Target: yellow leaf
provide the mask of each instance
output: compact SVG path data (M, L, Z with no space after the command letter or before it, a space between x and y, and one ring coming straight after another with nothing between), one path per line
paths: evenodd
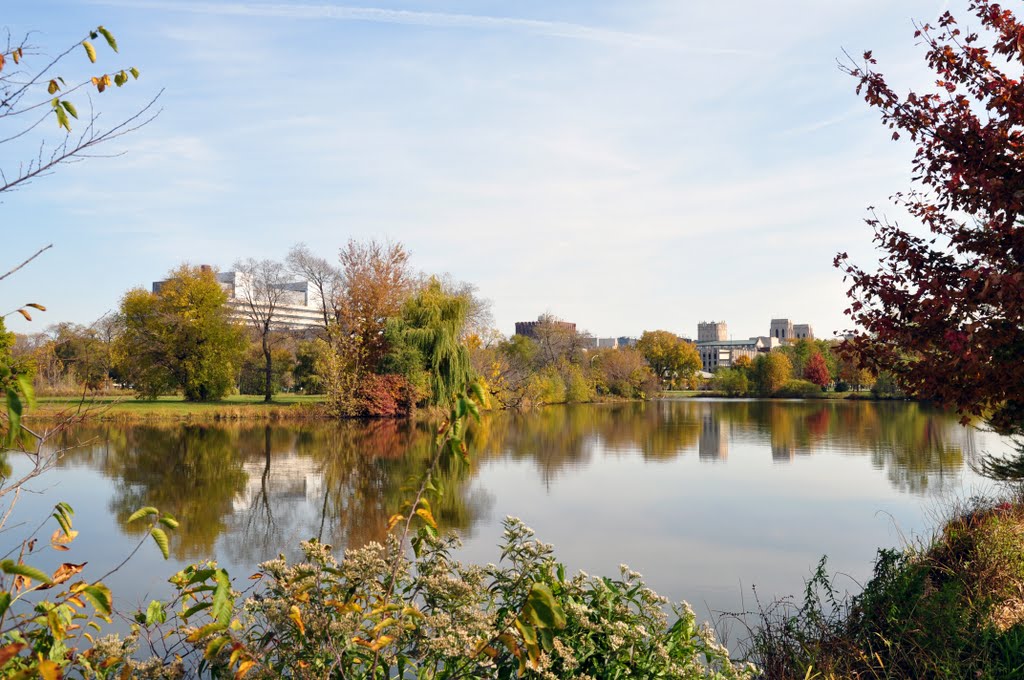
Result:
M417 509L415 514L419 516L429 525L435 529L438 529L437 524L430 510L421 507Z
M236 680L239 680L244 677L255 664L255 662L251 660L246 660L241 663L238 668L235 674Z
M40 676L45 680L59 680L62 676L59 668L56 663L48 659L45 659L40 661L37 669Z
M301 613L299 609L296 605L292 605L289 611L289 618L294 621L299 629L301 635L305 636L305 628L301 617Z
M32 319L31 315L24 309L18 309L17 311L18 313L23 316L26 320L31 321Z
M405 518L402 514L393 514L389 519L387 525L387 530L389 531Z
M82 44L86 52L88 57L92 63L96 63L96 53L94 48L88 40L83 40Z

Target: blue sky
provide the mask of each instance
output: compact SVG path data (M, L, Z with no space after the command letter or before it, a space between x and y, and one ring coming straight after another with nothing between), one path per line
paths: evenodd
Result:
M104 124L137 108L162 89L159 118L115 146L122 156L87 160L2 197L0 215L6 239L1 265L11 265L50 241L55 248L0 287L3 311L32 300L50 308L32 324L8 317L10 328L26 333L63 319L86 323L115 308L126 289L148 284L182 261L228 267L238 258L280 258L299 240L332 259L346 239L390 238L408 245L416 268L474 282L491 301L499 330L511 334L513 323L549 311L599 335L634 335L655 327L695 336L698 320L725 319L736 338L766 333L772 316L812 323L820 336L846 327L844 286L831 258L842 249L864 262L873 257L865 209L908 187L910 147L894 142L836 65L844 48L855 54L873 48L881 68L905 89L929 82L913 38L912 19L934 20L949 3L918 0L820 0L704 2L645 0L396 1L355 6L331 2L128 0L67 1L13 0L5 4L3 23L16 37L30 30L42 51L52 55L101 23L117 35L120 55L101 47L95 67L77 52L61 71L68 78L134 64L143 77L121 90L91 96ZM11 144L0 147L0 162L6 171L27 149Z

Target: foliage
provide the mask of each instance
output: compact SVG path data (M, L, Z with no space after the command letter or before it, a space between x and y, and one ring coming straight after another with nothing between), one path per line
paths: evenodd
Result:
M241 363L238 380L238 393L246 395L262 395L266 402L266 364L264 354L259 346L252 346ZM295 367L295 358L289 350L285 348L272 349L272 367L270 388L272 395L281 392L284 388L292 386Z
M788 601L776 602L761 610L762 619L751 640L751 655L771 678L976 678L991 679L1017 677L1024 671L1024 619L1019 590L1024 582L1024 546L1021 529L1024 513L1018 499L1000 502L975 498L970 505L958 510L928 547L879 551L873 576L860 594L850 597L839 592L826 572L824 558L808 584L800 607Z
M713 389L726 393L729 396L741 396L747 394L750 388L747 372L741 368L720 368L715 373L712 381Z
M1020 152L1024 114L1024 92L1019 84L1024 28L1011 11L988 0L972 0L969 5L985 34L962 30L949 11L940 16L937 25L919 25L914 36L925 49L925 61L934 74L932 89L900 96L879 71L871 52L864 53L862 64L851 64L847 70L857 81L857 90L869 105L877 108L895 140L905 134L916 148L912 166L918 186L908 193L897 193L895 202L928 230L921 235L874 214L868 220L883 258L879 270L872 272L852 263L845 252L836 256L835 263L850 282L848 316L863 330L851 343L872 369L889 371L908 392L955 406L964 415L988 416L995 427L1010 432L1024 423L1024 361L1024 324L1024 261L1022 257L1024 186Z
M150 398L179 389L189 401L218 400L232 389L245 349L246 341L241 329L231 321L225 304L227 297L212 272L183 265L172 272L155 294L139 289L129 291L122 300L118 318L121 330L114 344L114 355L124 377L141 394Z
M803 373L805 379L818 386L824 390L831 381L831 376L827 365L824 358L820 352L813 353L805 366Z
M819 385L807 380L798 380L792 379L786 381L781 388L774 393L774 396L788 398L805 398L821 396L822 389Z
M902 393L893 374L887 371L883 371L878 374L874 383L871 389L872 395L877 398L881 397L888 398L902 396Z
M689 379L695 372L700 370L702 365L699 354L693 344L667 331L644 331L638 342L636 348L645 358L655 374L668 385L670 390L684 385L688 385Z
M288 271L282 263L269 259L257 260L249 258L235 263L234 268L239 279L235 289L236 298L241 304L242 312L252 332L259 340L264 361L263 372L264 401L271 402L275 392L274 345L283 339L283 332L289 328L283 319L281 307L289 303L291 292L287 284L291 283Z
M628 398L644 398L659 392L660 382L646 362L640 352L631 348L598 350L592 353L591 364L595 373L595 382L598 392Z
M317 371L318 364L322 365L331 348L325 340L317 339L298 342L295 355L295 365L292 371L295 389L307 394L322 394L324 390L324 381L322 377Z
M391 348L383 363L404 368L413 381L418 371L426 374L428 404L435 406L450 403L453 398L467 389L475 377L466 345L462 342L470 301L466 295L447 293L438 279L432 279L403 304L399 317L390 322L386 336L390 341Z
M753 384L756 391L763 396L771 396L780 391L792 375L792 364L784 353L773 351L766 354L758 354L753 363L751 371Z
M361 378L355 395L356 403L354 415L369 417L389 417L408 416L415 406L417 397L416 390L404 376L393 374L388 375L364 374Z
M340 251L341 277L339 298L337 302L340 332L332 336L336 339L352 337L351 343L359 347L359 354L355 366L357 372L375 369L388 350L384 332L388 319L399 316L402 306L413 290L414 283L409 266L409 254L400 243L382 243L372 240L364 244L351 239ZM346 348L336 348L342 353Z

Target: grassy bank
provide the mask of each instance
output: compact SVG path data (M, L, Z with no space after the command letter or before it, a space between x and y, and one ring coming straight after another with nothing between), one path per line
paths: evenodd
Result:
M763 669L766 677L783 680L813 678L823 679L954 678L998 679L1024 677L1024 507L1019 490L1013 498L1002 500L975 499L954 511L934 538L928 542L901 550L879 550L873 576L860 594L851 597L838 593L826 571L824 559L808 584L802 603L783 600L761 608L759 625L752 631L750 659Z
M276 395L273 402L266 404L261 396L245 395L235 395L216 402L189 402L178 396L159 397L155 400L146 400L127 397L100 396L83 399L79 397L38 397L36 408L27 415L28 420L51 420L74 416L95 420L122 422L164 420L271 420L304 419L318 417L316 406L324 401L323 395L304 395L283 394Z
M811 393L797 397L764 397L756 395L730 395L722 391L708 390L669 390L660 393L659 397L672 398L711 398L734 399L792 399L796 398L804 399L839 400L861 400L880 401L896 399L905 399L902 397L894 397L876 396L869 391L853 392L836 392L832 391Z

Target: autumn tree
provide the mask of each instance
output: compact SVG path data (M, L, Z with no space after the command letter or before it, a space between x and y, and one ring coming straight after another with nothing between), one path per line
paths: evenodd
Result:
M241 304L242 311L250 327L259 341L264 361L264 402L272 401L274 391L273 350L275 342L281 337L280 333L288 327L282 316L282 306L287 305L295 292L289 289L290 278L284 264L268 259L258 260L249 258L235 263L234 267L240 280L236 280L235 297Z
M815 352L811 356L806 365L803 374L804 378L824 389L831 382L831 378L829 370L823 355L819 352Z
M114 356L126 379L143 395L150 398L179 389L188 401L207 401L221 399L233 386L246 346L243 329L233 322L226 306L227 296L211 271L184 265L171 272L155 293L140 289L131 290L122 299L118 319L121 330L114 344Z
M339 254L342 287L339 303L341 333L357 340L364 368L374 370L387 351L387 344L384 336L385 326L389 318L398 316L402 306L413 290L414 282L409 262L409 254L401 243L350 240Z
M915 227L905 226L872 212L869 219L881 257L878 269L854 264L845 252L834 259L850 283L848 315L860 330L850 344L871 370L890 372L909 393L947 403L964 415L986 416L1001 431L1020 431L1024 416L1024 227L1021 222L1024 205L1024 93L1020 63L1024 57L1024 26L1011 11L988 0L972 0L968 6L983 31L964 30L948 11L934 24L918 25L914 38L923 46L925 63L934 74L933 88L901 95L881 72L871 51L847 66L867 104L878 109L894 139L907 138L916 149L912 165L916 184L909 192L896 194L895 203L910 215Z
M533 327L533 338L539 347L539 359L543 365L553 365L561 359L571 361L578 361L586 345L586 335L578 332L572 324L565 323L550 313L539 316L537 323Z
M657 377L671 386L678 381L687 380L702 367L700 356L693 344L668 331L657 330L655 331L645 331L637 343L637 349L644 357Z
M754 361L751 371L755 388L762 396L769 396L779 391L792 376L792 364L786 355L776 350L765 354L759 354Z

